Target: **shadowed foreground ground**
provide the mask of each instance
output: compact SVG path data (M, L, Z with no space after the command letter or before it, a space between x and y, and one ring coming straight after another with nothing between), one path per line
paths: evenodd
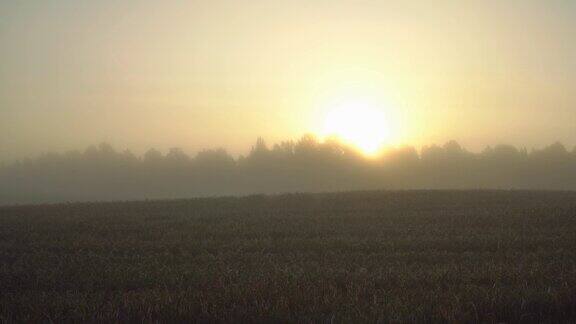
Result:
M554 192L488 192L415 191L411 192L363 192L328 194L305 194L165 201L78 204L23 207L0 207L0 322L25 321L116 321L289 322L448 322L576 322L576 193Z

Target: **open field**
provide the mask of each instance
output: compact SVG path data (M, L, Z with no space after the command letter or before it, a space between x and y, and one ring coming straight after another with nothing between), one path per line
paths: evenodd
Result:
M326 194L299 194L272 196L113 203L92 203L0 208L0 322L44 321L135 322L147 321L254 322L550 322L576 322L576 192L458 191L408 191L403 192L361 192Z

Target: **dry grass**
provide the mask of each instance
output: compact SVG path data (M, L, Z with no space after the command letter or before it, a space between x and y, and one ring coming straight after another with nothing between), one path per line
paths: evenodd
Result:
M576 322L576 193L561 192L455 191L408 191L404 192L360 192L329 194L313 194L116 203L98 203L0 208L0 322L6 322L87 322L380 322Z

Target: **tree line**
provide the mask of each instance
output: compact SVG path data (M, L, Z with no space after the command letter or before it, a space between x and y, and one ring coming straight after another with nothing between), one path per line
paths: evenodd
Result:
M166 154L152 148L140 157L128 151L117 151L111 145L104 143L84 150L61 153L46 153L34 159L28 159L0 167L0 204L78 201L176 198L200 196L293 192L380 189L529 189L576 190L576 152L557 142L541 149L520 149L510 145L497 145L476 153L466 150L453 140L445 144L423 147L421 151L409 146L384 149L378 157L368 158L355 149L335 139L320 141L312 135L306 135L296 141L286 141L270 146L260 137L247 155L235 158L223 149L202 150L192 157L179 148L172 148Z

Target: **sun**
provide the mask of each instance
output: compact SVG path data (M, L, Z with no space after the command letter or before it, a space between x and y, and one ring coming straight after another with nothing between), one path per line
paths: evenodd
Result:
M383 108L376 103L368 100L355 98L341 101L329 109L325 117L322 133L323 137L335 136L345 143L356 147L367 155L373 155L377 153L383 144L390 140L390 129Z

